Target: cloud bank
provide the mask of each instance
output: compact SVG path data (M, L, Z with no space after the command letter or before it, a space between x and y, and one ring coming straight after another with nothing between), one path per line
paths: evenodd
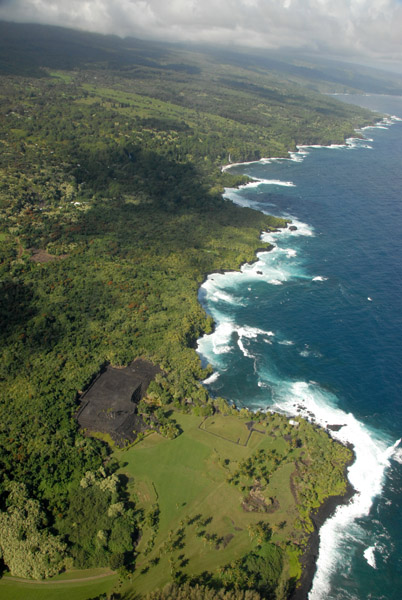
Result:
M286 47L335 55L341 57L371 59L375 61L397 61L402 59L402 0L223 0L219 3L215 0L0 0L0 19L22 22L33 22L65 26L97 32L160 40L249 46L274 49Z

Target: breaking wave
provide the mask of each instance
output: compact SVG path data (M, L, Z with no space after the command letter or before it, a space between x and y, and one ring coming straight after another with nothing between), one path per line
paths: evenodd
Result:
M320 543L317 569L309 599L339 598L331 587L331 579L341 564L351 564L351 549L358 548L358 555L373 569L379 570L387 554L377 536L370 540L359 523L373 511L373 501L382 494L385 483L385 473L394 460L394 469L402 464L402 450L399 440L392 439L378 429L374 429L340 406L342 400L326 388L304 376L312 359L321 357L312 344L303 346L297 339L297 333L290 329L282 332L265 320L266 329L254 326L252 305L258 300L258 293L282 297L288 293L290 303L292 284L303 280L303 289L309 294L323 294L331 288L330 284L321 286L329 277L308 272L304 258L302 238L314 237L317 233L311 226L285 213L281 216L291 217L293 227L261 234L262 241L276 245L272 252L259 252L257 262L241 266L240 272L211 275L203 285L200 295L217 324L215 332L198 340L198 351L216 370L205 382L213 390L219 376L229 363L245 364L253 377L256 390L247 400L248 407L275 410L291 415L300 415L326 428L334 438L354 448L355 461L348 469L348 479L356 492L349 503L338 507L320 530ZM252 189L265 184L292 187L293 169L301 171L298 165L276 165L273 178L264 178L264 171L260 166L283 161L301 162L316 149L326 146L299 146L296 152L289 153L289 158L263 159L257 163L255 173L262 176L240 189L225 189L225 197L239 205L262 209L258 199L264 197L265 191ZM326 147L333 150L370 149L372 140L365 136L346 139L345 144ZM298 378L291 379L286 368L290 359L302 363L304 370ZM373 126L362 129L360 133L377 129L387 129L397 119L390 117ZM299 198L291 188L272 192L280 197ZM286 375L281 374L274 361L278 355ZM241 311L242 318L238 320L236 309L239 305L250 309ZM326 264L325 269L333 283L335 276ZM320 273L321 266L318 262L314 267L315 273ZM284 205L286 210L292 211L290 202ZM343 589L344 597L355 597ZM301 188L295 176L298 194ZM223 385L220 379L216 389ZM263 359L269 355L269 361Z

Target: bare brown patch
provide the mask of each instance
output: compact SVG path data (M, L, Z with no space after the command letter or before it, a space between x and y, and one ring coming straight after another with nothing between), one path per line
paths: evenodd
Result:
M268 512L268 506L264 497L261 490L261 485L259 481L255 481L253 488L250 491L248 496L243 500L242 507L245 512Z
M34 262L39 263L46 263L67 258L68 254L65 254L57 256L49 254L47 251L41 249L31 248L30 250L32 254L30 259Z
M290 481L290 489L294 500L297 505L298 503L298 497L296 485L294 481L294 477L298 475L298 471L296 470L291 474Z
M222 544L224 549L225 548L233 538L234 536L234 534L228 534L224 536Z

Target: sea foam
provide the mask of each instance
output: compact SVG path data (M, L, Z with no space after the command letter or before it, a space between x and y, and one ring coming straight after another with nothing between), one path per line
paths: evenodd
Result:
M236 333L237 335L237 344L244 356L253 358L252 354L244 344L245 340L252 340L262 336L263 341L270 341L276 334L272 331L265 331L258 328L247 326L239 326L231 321L220 321L212 334L205 335L200 338L197 343L197 351L206 358L214 367L219 368L219 359L216 360L217 356L231 352L235 347ZM219 377L215 373L203 382L206 384L213 383Z
M232 322L224 321L217 326L215 331L209 338L212 343L212 350L214 354L222 354L230 352L231 350L230 340L235 328L234 324Z
M242 302L238 299L236 298L232 295L220 289L221 290L214 290L214 291L210 298L213 301L223 301L230 304L242 305Z
M337 398L314 382L297 382L284 380L270 368L270 372L261 372L262 368L255 363L258 386L272 399L271 408L290 415L299 414L318 423L324 427L331 425L341 425L338 431L331 430L331 436L345 444L352 444L355 452L355 461L348 469L348 478L356 492L349 504L338 506L333 516L327 520L320 530L320 545L316 574L308 600L321 600L325 597L329 597L331 576L348 555L345 551L352 540L365 548L364 557L372 568L376 568L376 552L381 553L379 545L368 546L357 520L369 514L375 497L381 494L384 483L384 475L392 459L402 465L402 450L399 446L400 440L394 443L384 435L366 426L353 415L339 408ZM286 254L286 249L278 247L272 252L265 265L258 263L258 269L263 271L263 279L283 283L292 275L289 258L294 258L291 254L284 257L286 261L281 266L287 277L275 277L272 272L280 256ZM279 232L268 232L262 235L263 242L279 243L283 237L288 244L291 236L314 235L314 230L307 225L293 220L298 230L293 231L286 229ZM230 340L226 340L226 346L237 344L245 356L252 357L251 347L253 338L262 334L247 335L237 324L231 324ZM334 150L341 149L370 148L371 138L355 138L346 139L345 144L326 147ZM242 190L227 189L224 196L242 206L259 207L253 200L242 195ZM289 153L289 159L277 159L300 162L315 148L325 148L325 146L299 146L297 152ZM390 117L373 126L362 128L360 132L370 129L388 129L394 120ZM256 277L256 265L242 266L242 276L249 278ZM319 276L309 277L313 281L325 281L327 277ZM276 159L259 160L261 164L272 162ZM281 340L279 344L290 345L289 340ZM263 180L258 180L250 185L260 185ZM219 332L219 325L212 337ZM264 340L272 341L267 335ZM213 316L219 321L214 310ZM225 347L225 339L221 345Z
M367 562L372 568L377 569L376 565L375 554L376 547L375 545L367 548L366 549L363 554Z
M297 256L297 251L293 249L289 248L283 248L279 249L287 254L286 255L288 258L292 258Z
M402 448L397 448L393 454L392 457L393 460L402 465Z
M238 335L238 345L244 356L248 358L256 358L244 344L245 340L251 340L255 339L259 336L263 336L265 342L271 343L270 338L275 336L274 332L270 331L266 331L252 327L245 326L236 328L236 331Z
M320 600L329 594L330 586L330 577L335 567L342 559L342 546L356 519L363 517L369 514L374 498L382 492L384 474L401 440L392 444L379 433L372 430L356 419L353 414L345 412L338 407L336 397L318 386L304 382L285 383L274 408L293 414L297 413L309 420L313 420L324 427L331 425L342 425L339 431L332 431L331 435L341 443L354 445L355 460L348 470L348 478L356 493L347 505L338 506L333 516L325 522L320 531L320 543L317 570L308 600Z
M256 204L252 200L240 194L238 189L234 188L225 188L223 195L223 199L231 200L235 204L242 207L252 207Z
M215 371L214 373L207 378L203 380L203 384L206 385L213 383L219 378L220 374L218 371Z
M277 179L261 179L256 181L257 185L263 185L261 184L268 185L274 185L288 187L295 187L294 183L290 181L285 181ZM251 186L254 184L252 183L248 184L245 184Z

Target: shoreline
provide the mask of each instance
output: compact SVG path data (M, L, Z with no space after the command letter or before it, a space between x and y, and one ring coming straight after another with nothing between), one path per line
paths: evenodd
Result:
M347 469L357 460L352 445L346 444L353 452L353 458L345 465L344 474L346 485L345 494L328 497L321 505L311 516L314 527L314 531L310 534L307 546L300 560L302 567L302 573L297 586L291 594L288 600L308 600L308 595L312 588L317 568L317 561L319 553L320 537L320 530L326 521L333 516L339 506L343 506L348 504L357 492L350 482L347 476Z
M289 596L289 600L306 600L313 589L315 579L319 565L321 537L321 528L334 516L339 506L344 508L352 512L352 520L355 516L352 511L355 505L359 508L361 490L358 483L352 484L356 479L356 466L361 463L361 448L357 447L355 452L349 441L340 439L337 435L337 430L334 426L333 432L329 427L326 432L336 441L353 450L353 458L345 464L344 477L346 484L345 494L328 497L311 516L314 530L309 537L307 546L300 560L302 568L301 578L297 582L297 586ZM313 148L344 148L353 147L357 140L369 142L365 134L366 130L380 128L387 128L400 118L386 116L375 120L373 124L362 127L354 132L361 133L359 137L355 136L347 138L343 145L335 144L328 146L309 146ZM298 146L297 152L289 152L288 158L280 157L276 160L290 160L300 162L307 153L308 145ZM229 169L236 166L261 163L266 164L275 160L271 158L226 165L222 170ZM228 273L238 270L233 269L229 271L221 270L220 273ZM324 546L321 550L324 557L326 548ZM353 477L349 468L356 464L353 468ZM247 187L248 184L236 187ZM214 330L217 324L214 320ZM350 510L345 508L350 504ZM308 417L303 417L309 422ZM299 160L295 155L300 156ZM255 182L251 182L252 186Z
M230 163L221 166L221 172L225 172L235 167L260 163L263 164L268 164L280 160L294 160L295 155L302 155L306 154L305 150L309 148L329 148L327 149L344 148L350 146L354 140L365 140L364 130L375 128L380 128L392 124L393 122L402 120L400 118L393 115L381 115L373 119L373 124L369 125L365 125L358 127L354 130L355 136L350 136L345 138L343 143L333 143L325 145L317 144L296 144L296 150L288 150L287 152L288 156L268 157L263 157L258 160L248 160ZM258 183L258 179L248 183L237 186L233 189L239 189L242 187L247 187L251 183Z
M349 443L344 443L338 440L332 435L332 431L337 431L338 426L334 425L332 430L330 425L324 429L333 440L352 450L353 456L344 466L344 477L346 488L344 494L328 497L324 501L310 516L315 530L310 535L308 541L307 546L300 559L302 571L301 577L297 582L297 586L290 595L288 600L308 600L308 595L312 588L314 579L317 569L317 561L319 553L320 537L320 530L324 523L333 516L339 506L347 505L355 495L357 491L351 483L348 477L348 469L356 460L356 456L353 445ZM252 264L258 261L258 253L271 251L275 248L275 244L269 244L268 248L257 248L255 251L255 257L250 262L244 263L237 269L221 269L205 275L203 280L200 285L200 289L210 276L221 274L224 275L228 273L241 272L241 267L245 264ZM213 320L212 333L216 330L217 321ZM195 340L195 348L197 348L198 340ZM310 422L308 418L302 416L306 421ZM288 225L280 229L288 229ZM300 416L296 412L294 416Z

